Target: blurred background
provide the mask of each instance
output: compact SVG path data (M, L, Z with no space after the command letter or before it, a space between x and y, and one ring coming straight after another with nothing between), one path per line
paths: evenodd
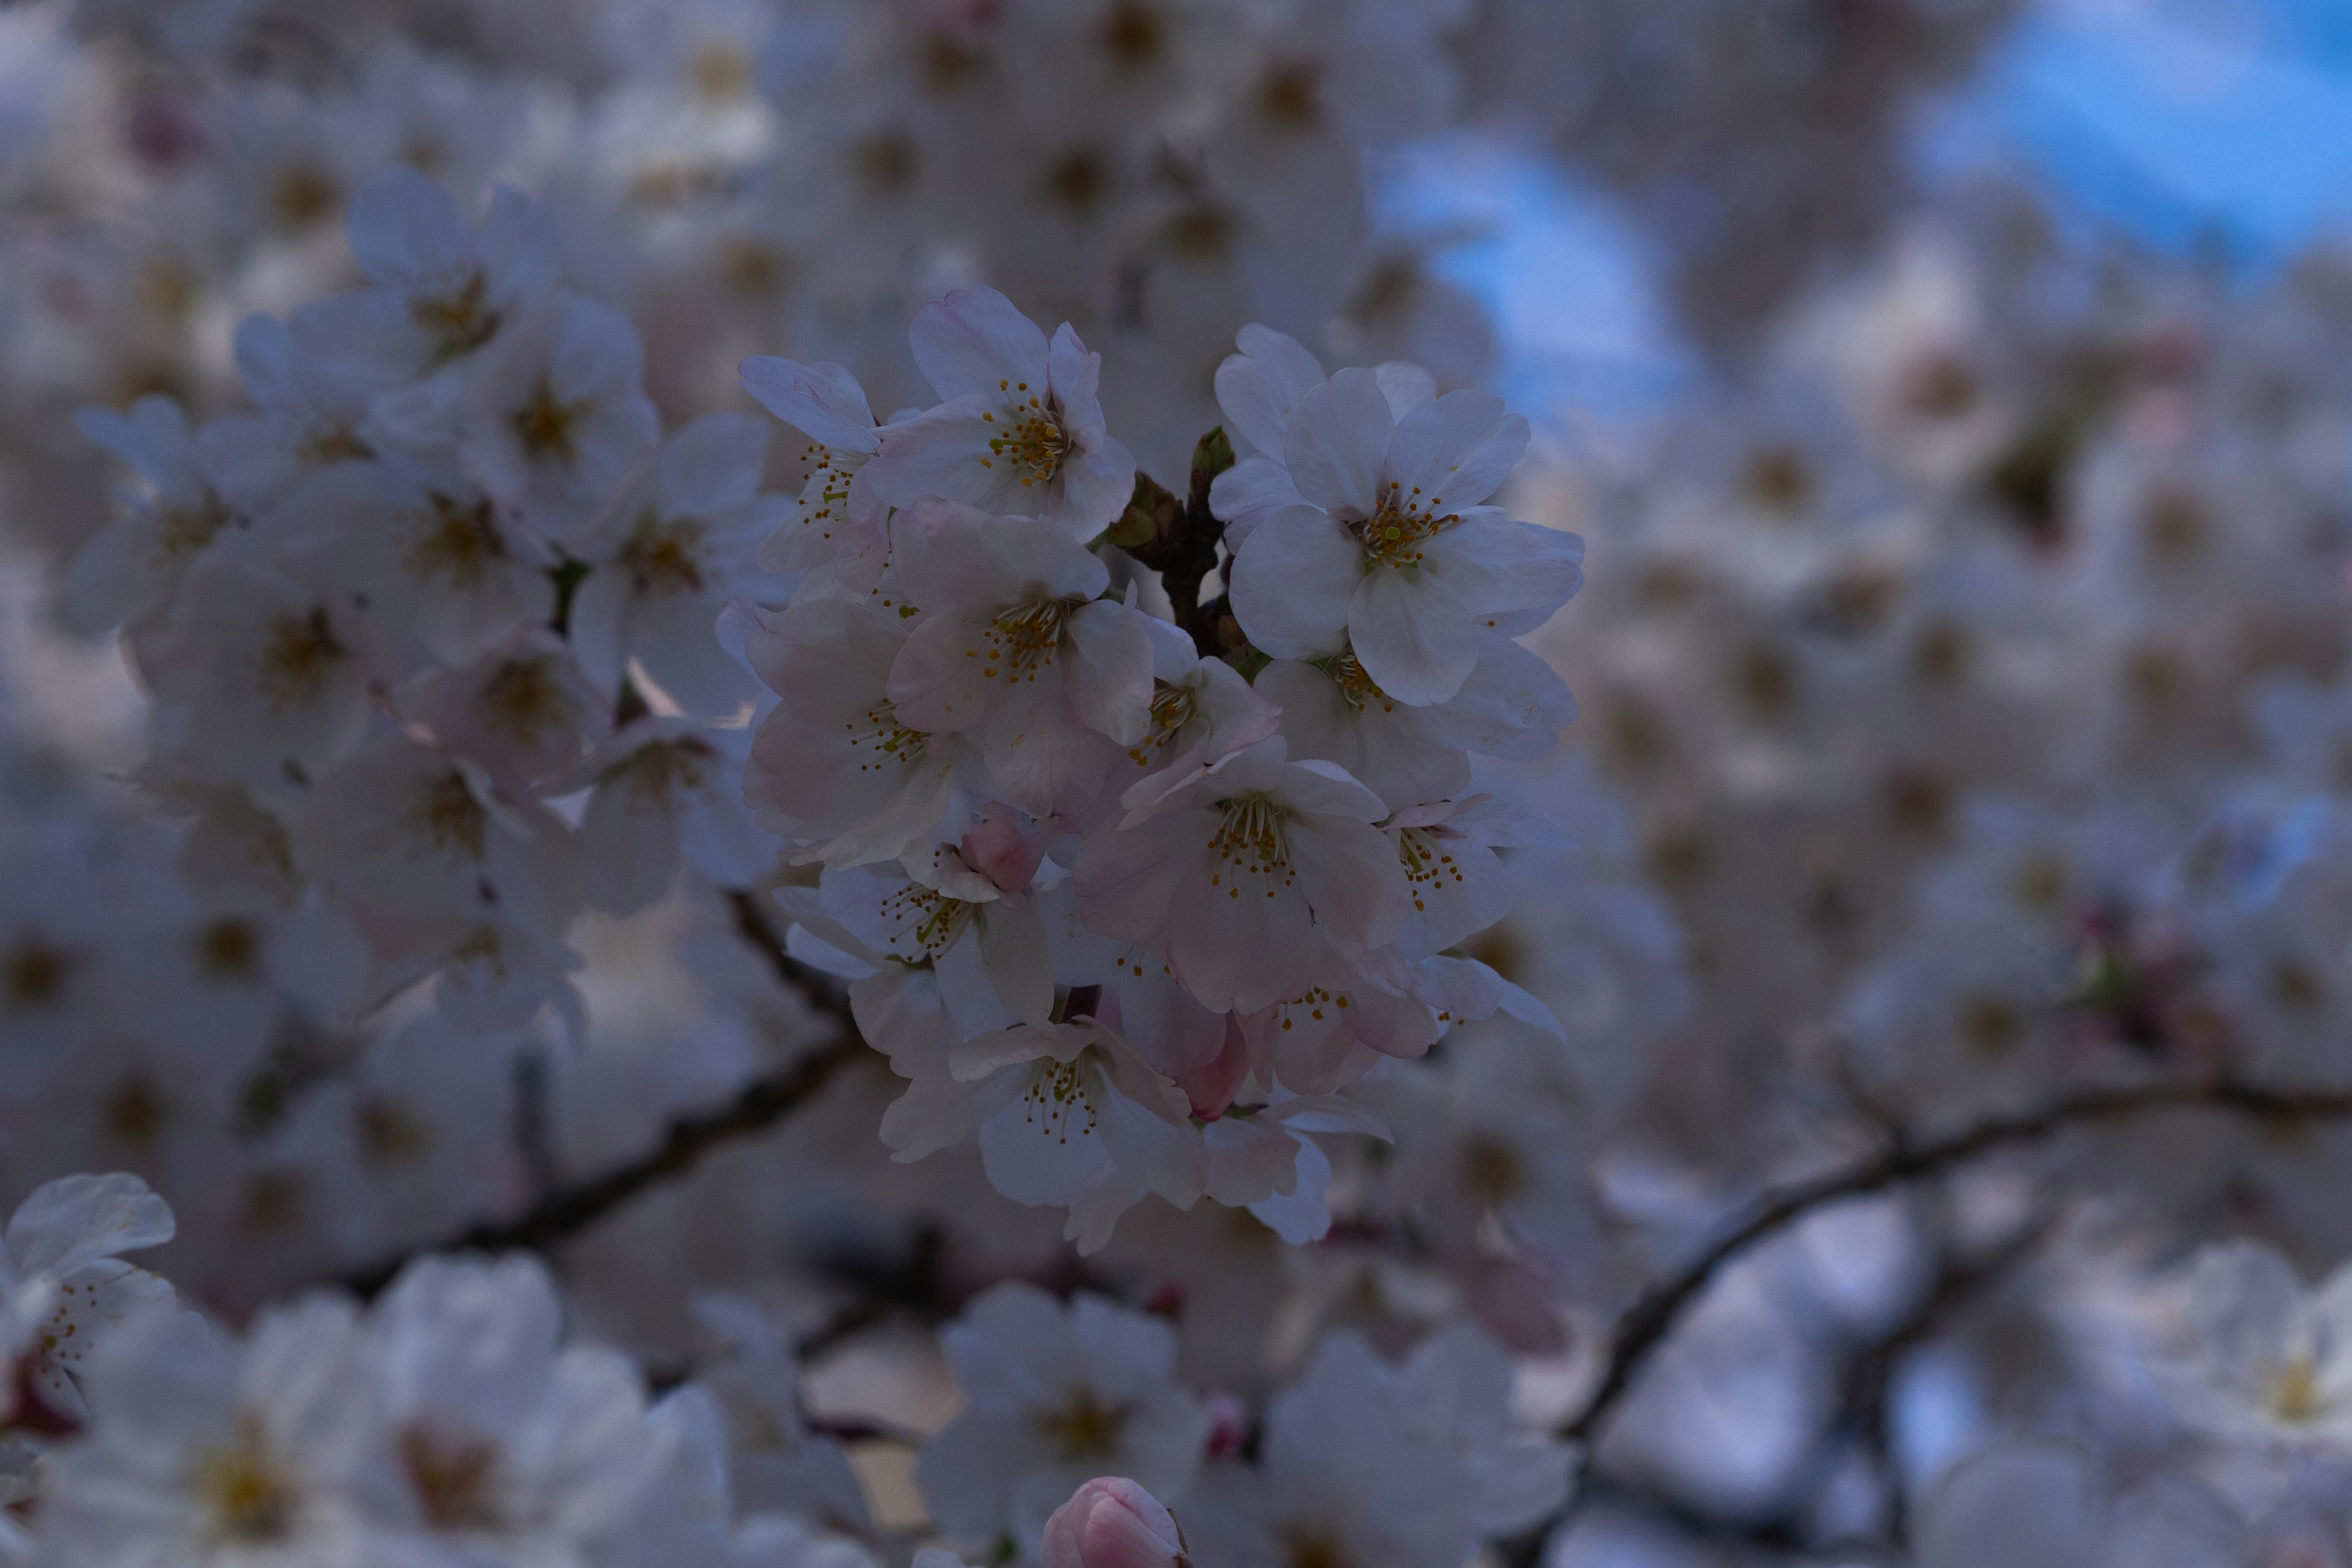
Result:
M1508 496L1520 515L1588 537L1586 589L1531 640L1583 705L1552 760L1488 769L1481 785L1562 818L1578 847L1514 857L1520 906L1475 953L1549 1002L1570 1035L1565 1054L1500 1018L1366 1089L1400 1134L1394 1156L1334 1147L1334 1236L1281 1258L1147 1205L1100 1266L1138 1303L1184 1282L1192 1370L1261 1393L1333 1323L1394 1349L1462 1310L1519 1352L1528 1424L1571 1410L1615 1309L1772 1180L2069 1091L2219 1070L2330 1084L2352 1079L2352 712L2344 616L2352 546L2352 6L2340 0L51 0L0 6L0 794L10 812L10 929L68 903L128 973L176 926L177 826L211 802L170 766L132 614L90 601L87 542L159 489L81 435L75 416L168 395L198 422L301 396L236 358L236 327L355 281L341 219L368 174L404 162L475 204L512 181L561 216L566 284L629 312L666 424L743 401L733 365L753 352L849 364L883 412L922 400L903 330L921 301L983 279L1102 352L1109 425L1167 482L1218 414L1210 378L1244 321L1273 323L1336 367L1403 358L1505 395L1538 434ZM2182 1330L2167 1282L2200 1241L2259 1237L2316 1279L2352 1255L2352 1147L2338 1132L2181 1121L2127 1125L1825 1212L1727 1270L1604 1443L1559 1568L1893 1560L1890 1543L1958 1457L2021 1433L2081 1443L2116 1495L2181 1480L2239 1522L2249 1564L2345 1563L2352 1473L2343 1458L2229 1445L2168 1413L2137 1354ZM424 1002L332 1026L273 995L238 1074L214 1073L159 1019L110 1014L0 1059L0 1205L60 1171L138 1169L182 1210L173 1278L226 1313L614 1160L808 1035L692 877L647 913L578 922L586 1043L560 1046L546 1016L493 1043L441 1037ZM872 1145L888 1078L845 1090L834 1121L738 1154L582 1239L566 1261L593 1325L656 1358L690 1342L689 1288L718 1279L803 1309L946 1226L950 1279L1076 1278L1053 1230L947 1156L911 1177ZM817 1402L931 1427L951 1404L926 1337L901 1335L819 1369ZM382 1145L383 1103L430 1124L457 1072L480 1077L469 1137L496 1155L420 1170ZM917 1513L903 1451L858 1455L886 1517ZM771 479L793 491L806 457L776 441ZM199 1109L150 1118L158 1081Z

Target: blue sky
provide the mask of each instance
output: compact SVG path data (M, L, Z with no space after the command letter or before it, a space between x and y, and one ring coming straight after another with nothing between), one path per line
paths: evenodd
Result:
M2080 213L2163 251L2219 250L2242 270L2258 275L2325 230L2352 235L2352 0L2042 0L1961 89L1924 115L1916 143L1922 167L1936 178L1989 166L2021 170ZM1689 368L1650 281L1639 238L1596 196L1540 161L1454 141L1409 152L1397 163L1397 206L1422 223L1474 227L1485 237L1448 253L1445 270L1488 300L1506 343L1501 391L1529 406L1622 408L1654 403L1688 381Z

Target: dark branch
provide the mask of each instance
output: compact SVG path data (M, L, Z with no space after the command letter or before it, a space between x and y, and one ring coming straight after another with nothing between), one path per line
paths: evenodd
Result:
M1219 657L1235 645L1226 639L1223 599L1202 606L1199 596L1202 584L1217 564L1223 525L1210 510L1210 491L1216 476L1234 465L1234 450L1220 426L1202 437L1192 455L1188 494L1182 500L1147 476L1138 474L1133 501L1108 534L1111 542L1159 576L1171 603L1172 622L1191 635L1202 658Z
M672 1121L655 1148L626 1164L553 1191L515 1220L478 1224L436 1243L350 1271L339 1282L365 1299L380 1292L413 1258L425 1253L546 1249L589 1228L655 1186L688 1173L712 1151L767 1131L817 1095L841 1068L866 1053L845 995L834 980L789 957L752 892L731 892L739 930L766 955L781 977L836 1025L831 1040L791 1063L751 1080L726 1105Z
M1899 1484L1890 1487L1881 1524L1885 1542L1818 1540L1809 1530L1815 1502L1848 1444L1862 1444L1883 1476L1895 1479L1886 1453L1886 1405L1894 1374L1906 1354L1945 1331L1952 1321L2034 1251L2048 1236L2054 1216L2044 1214L1980 1251L1964 1255L1941 1253L1934 1273L1896 1323L1844 1349L1832 1418L1781 1500L1759 1511L1723 1513L1605 1469L1588 1470L1580 1488L1580 1502L1606 1502L1660 1521L1696 1539L1759 1554L1793 1555L1832 1544L1843 1548L1902 1543L1905 1509Z
M1957 1168L1985 1154L2035 1142L2069 1129L2165 1110L2210 1110L2286 1125L2352 1116L2352 1088L2277 1088L2220 1080L2170 1082L2084 1091L2020 1115L1992 1119L1955 1133L1923 1141L1902 1140L1874 1156L1769 1192L1740 1221L1679 1270L1652 1285L1620 1318L1607 1364L1581 1409L1558 1430L1559 1437L1591 1447L1645 1363L1685 1310L1729 1261L1815 1210ZM1530 1564L1539 1561L1543 1542L1576 1508L1580 1493L1559 1514L1498 1548L1506 1564Z
M1581 1411L1559 1431L1567 1440L1586 1440L1598 1431L1649 1356L1685 1309L1729 1260L1813 1210L1939 1173L1999 1150L2042 1139L2069 1128L2166 1110L2209 1110L2286 1123L2352 1116L2352 1089L2305 1089L2268 1088L2222 1080L2163 1083L2082 1092L2025 1114L1991 1120L1956 1133L1923 1142L1900 1142L1876 1156L1766 1194L1746 1218L1681 1269L1646 1290L1620 1319L1607 1370Z

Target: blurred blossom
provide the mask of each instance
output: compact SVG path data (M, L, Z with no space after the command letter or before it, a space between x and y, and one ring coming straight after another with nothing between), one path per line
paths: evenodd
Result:
M2352 265L2336 228L2352 163L2352 35L2334 6L2292 0L32 0L0 16L0 1563L924 1568L2345 1567L2352 1556Z

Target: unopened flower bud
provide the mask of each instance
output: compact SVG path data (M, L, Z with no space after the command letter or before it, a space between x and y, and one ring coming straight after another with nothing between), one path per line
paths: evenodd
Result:
M1043 1542L1044 1568L1189 1568L1181 1537L1171 1512L1140 1485L1123 1478L1098 1478L1084 1483L1045 1524Z

